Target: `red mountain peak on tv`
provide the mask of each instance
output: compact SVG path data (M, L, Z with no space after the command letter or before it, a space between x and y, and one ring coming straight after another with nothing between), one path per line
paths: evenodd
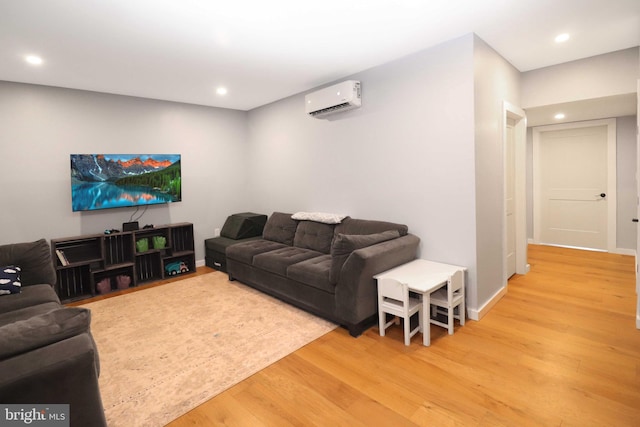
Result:
M146 167L161 168L165 168L171 165L170 160L158 161L150 157L143 162L138 156L127 161L118 160L118 163L124 168L128 168L134 165L141 165Z

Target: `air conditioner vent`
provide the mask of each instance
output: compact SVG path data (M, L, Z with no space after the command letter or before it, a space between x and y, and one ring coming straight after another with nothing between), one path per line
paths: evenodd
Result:
M312 116L325 115L339 110L343 110L353 108L358 108L354 106L350 106L350 104L346 102L334 106L315 111L308 113Z

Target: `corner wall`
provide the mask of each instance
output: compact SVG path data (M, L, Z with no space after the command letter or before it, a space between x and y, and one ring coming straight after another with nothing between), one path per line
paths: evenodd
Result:
M505 184L503 134L505 124L503 120L503 101L516 106L520 106L520 72L476 35L474 39L474 97L475 119L475 168L477 239L476 243L477 261L477 294L471 288L468 293L470 317L480 318L483 306L499 296L506 285L505 253L504 248L506 226L505 221Z

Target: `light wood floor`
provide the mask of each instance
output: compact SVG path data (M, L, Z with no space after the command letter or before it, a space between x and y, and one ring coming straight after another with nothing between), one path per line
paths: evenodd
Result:
M404 426L640 426L640 331L635 328L636 295L633 257L542 246L529 246L530 273L510 279L507 295L479 322L470 321L449 337L444 329L432 325L432 347L422 347L420 335L414 337L410 347L403 346L400 327L393 326L385 338L379 336L376 326L355 340L342 327L315 341L212 399L171 423L171 427L196 426Z

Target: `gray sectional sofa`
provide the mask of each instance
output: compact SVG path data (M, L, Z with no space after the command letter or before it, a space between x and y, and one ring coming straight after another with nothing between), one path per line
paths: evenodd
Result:
M51 249L46 240L42 239L35 242L21 243L0 246L0 327L0 403L32 405L51 404L69 404L70 426L106 426L98 382L99 364L97 349L90 331L90 311L83 308L62 306L52 286L57 280L51 257Z
M313 215L303 215L274 212L269 218L264 228L262 238L232 245L226 249L227 270L230 280L237 280L347 328L352 336L358 336L377 321L377 290L373 275L415 259L419 241L418 237L409 233L406 225L380 221L345 218L339 218L340 222L323 218L315 219ZM299 217L312 219L294 219Z

